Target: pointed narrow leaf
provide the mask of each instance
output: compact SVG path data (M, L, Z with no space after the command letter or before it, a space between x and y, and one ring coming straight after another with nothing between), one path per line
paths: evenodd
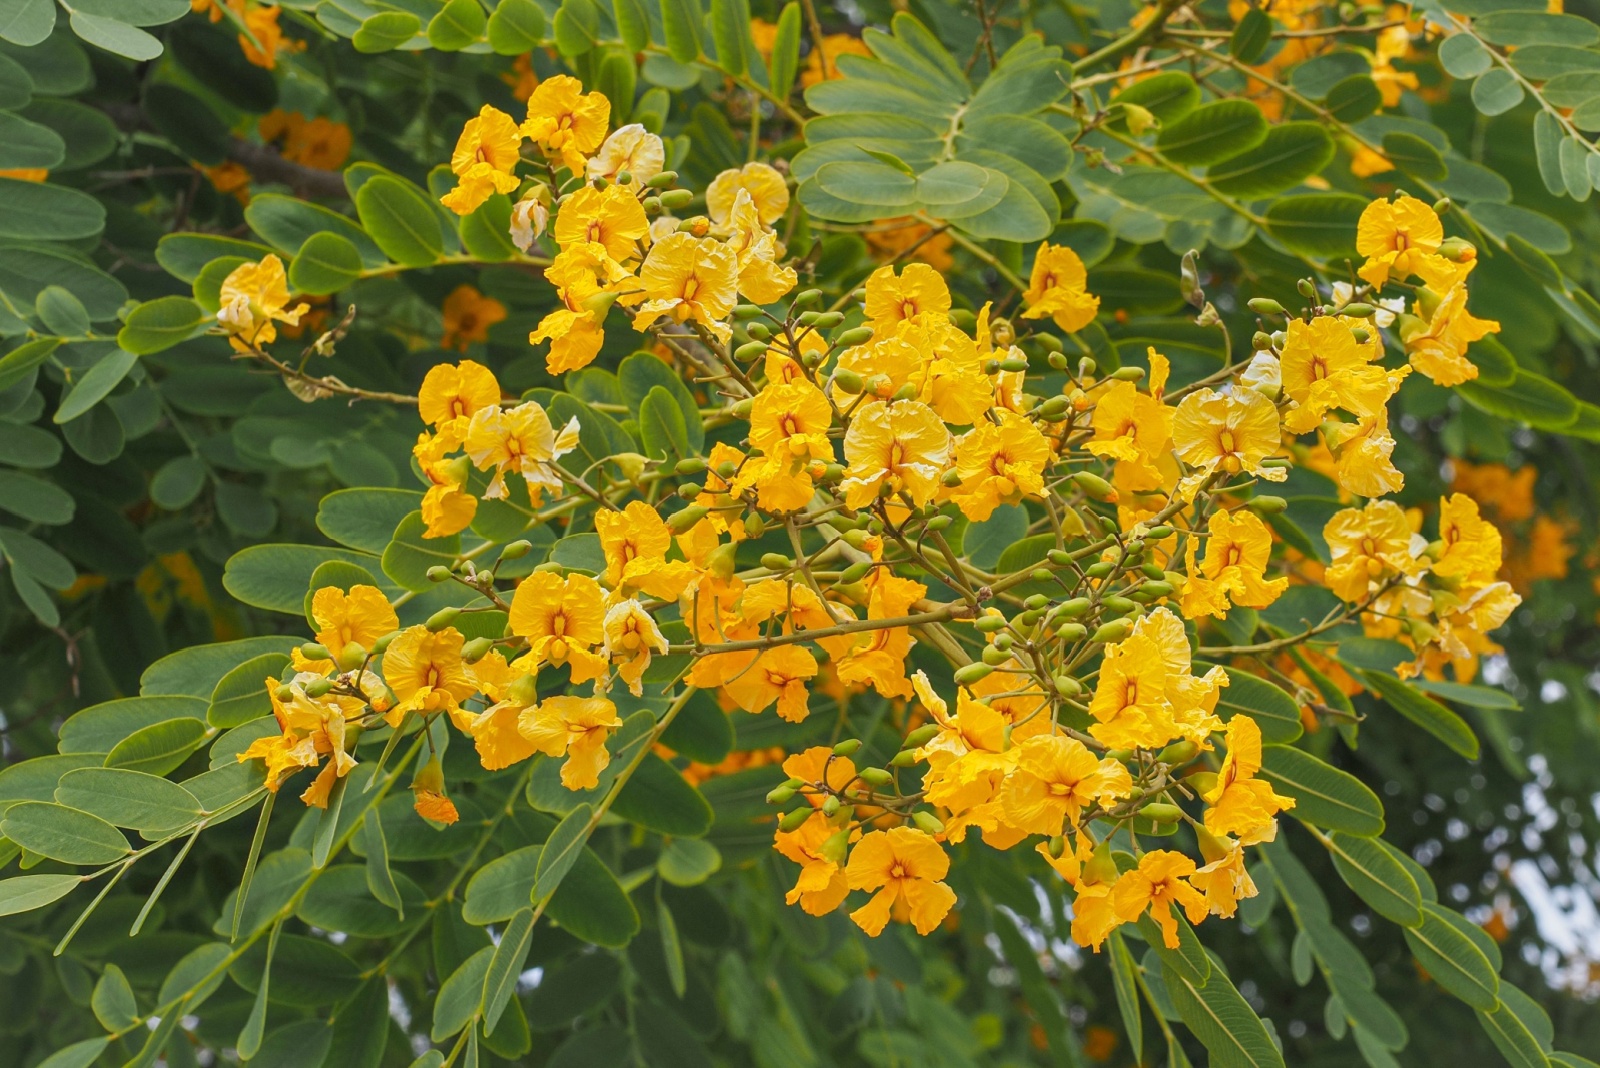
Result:
M1405 927L1414 927L1422 923L1420 891L1408 871L1374 839L1337 832L1324 841L1342 879L1364 901L1382 916Z
M1480 749L1478 740L1471 728L1460 716L1399 678L1379 672L1362 671L1361 679L1394 709L1441 741L1453 751L1471 760L1477 759Z

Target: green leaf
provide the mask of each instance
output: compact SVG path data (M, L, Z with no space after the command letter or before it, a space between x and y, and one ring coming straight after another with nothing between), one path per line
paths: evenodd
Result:
M83 415L107 396L127 375L138 361L137 355L117 347L108 352L82 375L66 394L52 420L58 425L68 423Z
M704 16L699 7L698 0L661 0L661 18L668 53L679 63L692 63L701 53L700 27Z
M1454 712L1430 698L1399 678L1378 672L1361 672L1361 679L1394 709L1437 738L1453 751L1471 760L1478 759L1479 743L1471 728Z
M250 547L232 555L223 574L223 587L236 599L252 606L298 616L303 613L304 596L311 577L319 565L330 560L341 560L366 569L370 573L379 574L379 559L371 554L311 545L271 544ZM391 593L395 587L387 587L385 593Z
M76 581L76 570L68 559L51 547L27 534L9 527L0 527L0 554L18 570L26 572L41 584L52 589L65 590Z
M1359 74L1345 79L1330 89L1324 102L1325 107L1339 122L1356 123L1382 109L1382 94L1375 81L1369 75ZM1459 37L1468 37L1465 33Z
M53 1054L41 1063L37 1068L89 1068L110 1043L110 1036L88 1039L69 1046ZM25 877L45 879L56 878L49 876Z
M55 484L30 474L0 469L0 511L5 511L29 521L50 525L62 525L72 521L76 506L73 497Z
M620 36L629 51L637 53L645 50L650 42L650 18L641 0L613 0L614 15Z
M217 729L230 729L272 713L270 699L264 680L279 678L291 659L281 652L269 652L246 661L230 670L219 679L210 697L206 721Z
M656 459L676 460L689 457L692 453L688 442L686 424L681 410L671 394L661 386L654 386L641 404L639 416L640 436L646 455Z
M495 52L502 55L517 55L530 51L543 40L545 28L545 14L534 0L501 0L487 20L487 39Z
M157 82L146 89L142 107L155 129L172 144L179 154L208 165L221 164L227 157L230 136L228 128L207 103L197 96L172 85Z
M23 848L48 858L70 864L99 866L116 862L127 856L129 849L125 836L109 823L93 815L52 802L29 801L10 806L0 821L0 833Z
M360 278L363 266L360 252L349 239L336 233L325 232L312 235L302 246L289 265L288 280L296 290L313 295L330 294L350 286Z
M419 509L422 494L411 490L372 488L356 488L336 491L323 497L319 505L316 518L318 529L331 539L349 547L379 555L389 546L400 523L411 513Z
M388 907L377 907L368 882L369 865L346 864L328 867L310 887L296 912L297 917L313 926L362 938L387 938L401 931L404 926L395 904L383 903ZM395 901L403 905L408 898L414 910L421 908L424 898L421 889L401 874L399 884L392 883ZM369 819L377 809L368 809Z
M1359 897L1381 915L1405 927L1414 927L1422 922L1421 910L1422 900L1416 884L1406 869L1374 839L1337 832L1324 841L1343 880Z
M416 187L396 177L380 174L366 181L355 194L357 210L363 226L382 251L395 262L412 267L431 266L443 255L444 248L439 218L428 200Z
M54 902L72 891L82 880L80 876L63 874L46 875L26 875L0 879L0 916L12 915L39 908Z
M1447 38L1440 44L1437 55L1446 72L1456 79L1470 79L1482 74L1493 66L1493 54L1471 33L1458 33Z
M1558 45L1582 48L1600 43L1600 26L1586 19L1574 15L1527 11L1498 11L1473 21L1473 33L1495 44L1520 48L1533 45Z
M207 88L235 107L253 114L262 114L277 106L279 101L278 86L271 72L248 61L238 40L238 34L222 28L209 26L202 20L186 20L167 34L167 41L174 57L183 68Z
M1201 96L1198 86L1189 74L1179 71L1165 71L1137 81L1115 95L1109 105L1132 104L1148 110L1164 124L1175 122L1190 112L1199 104ZM1126 121L1119 118L1112 123L1120 129L1126 129Z
M1522 84L1511 72L1502 68L1494 68L1479 76L1472 86L1471 95L1474 106L1485 115L1495 116L1511 110L1523 101L1525 93ZM1463 39L1469 35L1462 34Z
M1116 999L1125 1030L1136 1063L1143 1063L1143 1038L1140 997L1135 973L1136 965L1120 932L1113 930L1110 936L1108 956Z
M1162 972L1168 994L1184 1023L1211 1055L1213 1064L1247 1066L1251 1068L1283 1068L1284 1061L1259 1017L1224 975L1217 972L1202 986L1198 986L1185 974L1164 965Z
M510 226L512 203L507 195L496 193L488 198L478 209L460 220L461 239L468 252L478 259L487 262L505 262L515 258L518 251L510 236Z
M124 352L137 357L163 351L194 336L208 326L212 320L192 299L175 296L167 296L143 303L132 311L117 336L118 346Z
M55 25L55 0L0 0L0 38L20 46L29 47L41 44L49 37ZM60 1068L52 1064L51 1068Z
M57 167L65 158L65 145L60 136L50 129L9 112L0 111L0 166L7 169L38 168L48 169Z
M58 732L58 748L63 753L107 753L118 743L139 729L173 719L188 718L200 724L206 713L206 701L189 696L170 695L124 698L98 704L75 713L62 724Z
M1296 818L1323 828L1368 837L1381 834L1384 824L1383 808L1377 796L1360 780L1300 750L1284 746L1269 746L1264 749L1261 777L1269 781L1275 790L1296 799L1296 807L1290 811Z
M1421 137L1402 131L1391 131L1384 136L1382 142L1383 154L1406 174L1421 180L1436 181L1446 177L1448 169L1439 150Z
M1447 910L1429 902L1423 906L1423 922L1418 928L1406 928L1403 933L1417 961L1440 986L1470 1006L1484 1012L1493 1012L1499 1005L1499 981L1493 965L1470 937L1464 934L1446 918Z
M162 508L175 511L185 507L197 498L204 485L207 472L204 463L192 454L173 458L161 466L152 478L150 488L151 499Z
M1547 430L1560 430L1575 422L1578 414L1577 402L1570 392L1551 380L1520 368L1508 385L1490 388L1476 381L1463 382L1455 388L1468 403L1495 416Z
M243 214L251 229L276 249L293 256L314 236L324 232L331 232L348 240L357 248L366 267L380 267L388 262L388 258L368 234L349 218L327 208L280 194L265 193L253 195Z
M7 390L32 376L38 367L44 363L61 343L58 338L46 337L26 342L0 358L0 391Z
M218 681L237 665L267 653L287 653L300 639L285 635L241 639L235 641L192 646L161 658L145 669L140 681L141 693L145 695L183 695L201 700L194 718L203 718Z
M1245 65L1253 65L1261 58L1270 42L1273 26L1270 16L1263 9L1250 7L1235 27L1229 43L1229 51L1234 58Z
M733 748L733 731L729 716L720 709L707 693L702 691L695 694L659 738L661 744L686 757L700 763L713 765L721 762Z
M582 853L591 830L593 811L588 804L580 804L565 816L544 844L535 873L535 880L531 895L535 903L553 894Z
M648 353L635 353L623 359L617 373L624 401L637 416L641 413L645 398L655 387L661 387L675 398L682 415L688 443L694 454L700 454L705 447L704 428L697 403L680 376L658 358ZM552 422L560 424L568 417L564 415L558 419L553 406L551 412ZM586 423L584 415L590 410L586 408L578 411L581 424ZM596 459L607 454L601 453Z
M658 924L661 937L662 951L671 988L675 996L680 999L684 997L687 987L687 981L682 946L676 922L669 907L664 899L658 899Z
M668 841L657 861L657 870L662 879L671 885L683 887L698 885L720 870L722 859L720 852L714 845L701 839L689 838L676 838Z
M1193 166L1203 166L1219 162L1261 144L1268 135L1268 125L1259 108L1249 101L1233 99L1216 101L1199 106L1180 119L1165 126L1156 140L1156 148L1171 162Z
M1533 119L1533 130L1536 162L1544 185L1552 195L1561 196L1565 191L1565 181L1560 169L1559 150L1563 135L1560 123L1549 112L1541 111ZM1599 61L1600 53L1592 53Z
M1192 927L1183 916L1173 913L1176 922L1179 945L1175 950L1168 947L1161 929L1147 913L1138 920L1139 931L1162 962L1164 970L1171 970L1197 986L1204 986L1208 983L1216 970Z
M362 833L366 854L365 877L366 885L373 897L396 911L400 919L404 920L404 901L389 864L387 841L383 830L379 806L374 806L366 812Z
M482 995L482 1014L485 1032L492 1032L515 991L517 979L523 970L531 944L535 919L532 908L525 908L517 913L506 926L490 960L485 974Z
M1550 1061L1537 1038L1503 999L1500 1005L1490 1013L1479 1009L1477 1015L1479 1022L1511 1068L1549 1068ZM1502 992L1511 988L1507 984L1502 987Z
M483 992L484 978L497 948L486 945L466 959L449 977L441 987L434 1004L433 1023L430 1036L436 1043L460 1032L478 1012Z
M161 777L124 768L99 767L74 770L63 776L55 791L55 800L59 803L100 817L115 826L146 832L168 832L189 825L201 816L201 804L186 788Z
M442 51L458 51L484 38L487 30L488 18L478 0L450 0L427 24L427 37L433 47Z
M386 11L366 18L351 38L355 51L363 53L379 53L393 50L408 42L422 30L422 22L416 15L402 11Z
M78 190L50 183L32 182L0 176L0 238L31 240L69 240L96 236L104 229L105 209L98 200Z
M138 1019L138 1007L133 991L122 970L115 965L108 963L93 990L90 1006L95 1018L109 1031L122 1031L130 1028Z
M1522 709L1515 697L1501 689L1473 684L1465 684L1446 681L1437 681L1420 678L1411 681L1411 685L1416 689L1453 702L1480 708L1516 711Z
M1534 81L1543 81L1571 72L1600 70L1600 52L1565 44L1539 44L1519 48L1509 57L1513 67L1524 77Z
M593 51L600 39L599 12L593 0L563 0L553 20L554 37L558 52L570 59L585 55Z
M717 54L718 64L736 76L743 76L749 68L751 57L746 51L751 38L751 18L748 0L710 0L710 27Z
M460 538L458 534L439 538L425 538L426 525L419 510L408 514L394 531L391 541L383 553L381 564L384 574L403 588L419 592L434 586L427 576L428 569L434 565L451 566L460 554Z
M801 12L799 2L791 0L783 8L777 21L773 47L769 61L769 83L775 96L781 100L787 100L792 91L799 67L799 52L801 28Z
M206 728L204 724L192 719L175 719L142 728L115 745L107 755L106 766L128 768L157 775L164 775L180 766L195 749L206 739Z
M1296 740L1304 733L1298 707L1290 696L1274 684L1242 671L1229 672L1229 683L1221 692L1217 706L1218 715L1224 722L1241 712L1249 713L1261 729L1265 744L1286 744ZM1203 673L1210 665L1198 662L1194 668Z
M659 756L652 753L645 756L617 797L611 810L614 815L664 835L692 838L704 835L712 825L713 813L705 798L675 769Z
M143 30L113 19L74 11L70 17L70 24L74 33L82 40L110 52L138 62L153 60L162 54L162 45L158 39Z
M1332 257L1355 254L1355 238L1357 222L1368 201L1362 197L1340 193L1291 196L1275 200L1267 209L1266 216L1270 233L1291 250L1318 257Z

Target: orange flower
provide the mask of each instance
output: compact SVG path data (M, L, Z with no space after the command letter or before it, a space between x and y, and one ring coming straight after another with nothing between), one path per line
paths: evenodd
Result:
M949 857L932 837L904 826L872 832L864 836L851 852L846 871L849 889L875 891L869 903L849 914L862 930L875 937L881 933L894 912L911 922L920 935L929 933L941 922L956 902L956 894L942 881L949 869Z
M936 413L926 405L915 401L903 401L892 404L872 403L864 406L854 415L844 440L844 452L848 466L842 486L849 508L863 508L882 495L892 497L904 492L919 506L931 501L940 488L939 480L950 460L950 434Z
M604 592L592 577L575 573L563 577L550 572L536 572L522 581L513 598L508 621L513 634L530 640L525 670L536 670L539 664L571 665L571 682L575 684L600 678L605 672L606 659L590 651L604 641Z
M485 296L471 285L463 284L455 288L447 297L442 307L443 333L440 343L442 347L465 352L472 343L488 341L489 328L507 318L507 309L500 301Z
M762 652L751 667L725 685L726 692L739 706L749 712L760 713L776 701L779 716L787 721L798 723L808 717L808 682L817 674L818 666L814 656L807 649L795 644L774 647Z
M606 742L610 735L621 723L613 703L603 698L582 698L570 696L554 696L522 712L519 721L519 733L541 752L549 756L567 758L561 769L561 781L568 790L591 789L598 785L600 774L611 761Z
M1140 858L1138 867L1123 873L1116 883L1112 893L1112 906L1117 918L1123 922L1135 922L1147 909L1162 931L1164 944L1170 949L1179 948L1177 921L1171 910L1174 903L1183 908L1191 923L1199 923L1209 913L1205 897L1184 879L1196 872L1196 866L1190 858L1180 853L1167 850L1155 850L1146 853Z
M1078 254L1069 247L1046 244L1040 247L1035 259L1028 288L1022 298L1027 309L1021 317L1031 319L1049 316L1063 330L1074 333L1093 321L1099 309L1099 298L1087 292L1087 272Z
M641 501L632 501L621 511L603 509L596 513L594 521L606 560L606 569L602 577L604 584L614 590L640 589L650 596L665 600L675 600L694 578L692 566L680 561L668 562L665 557L671 547L671 535L664 521L651 505Z
M794 886L786 895L787 904L799 903L804 911L815 916L825 915L837 909L849 892L850 886L843 866L849 832L835 829L821 811L812 813L800 827L791 832L776 831L774 845L778 852L801 866L801 872Z

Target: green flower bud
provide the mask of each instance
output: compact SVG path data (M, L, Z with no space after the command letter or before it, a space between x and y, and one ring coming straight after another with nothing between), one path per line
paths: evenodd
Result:
M766 796L767 803L777 805L787 804L795 795L795 789L786 785L780 785L769 792Z
M309 698L316 699L326 696L332 689L333 681L328 678L320 678L307 683L304 687L304 691Z
M1259 315L1285 315L1285 308L1278 302L1270 298L1259 297L1248 300L1247 305L1249 309Z
M1131 625L1125 620L1116 620L1102 625L1094 632L1093 640L1097 643L1113 643L1123 641L1131 632Z
M875 767L868 767L858 770L858 776L867 784L875 789L887 786L893 782L893 775L884 769Z
M942 834L945 829L944 824L931 813L925 810L916 810L912 816L912 821L917 828L927 834L935 836Z
M907 749L916 749L930 741L939 733L940 727L935 723L929 723L921 726L906 735L902 745Z
M859 346L867 343L872 340L874 333L872 327L858 326L842 332L833 339L839 347L846 348Z
M666 521L669 530L675 535L680 535L685 533L708 514L709 510L706 506L698 505L691 505L671 515Z
M448 580L452 575L451 569L443 565L433 565L428 568L426 572L426 577L431 581L436 583Z
M353 671L359 669L365 661L367 656L367 650L360 644L352 641L346 644L341 651L339 658L339 665L342 670Z
M331 659L331 653L320 643L309 642L301 644L300 649L301 656L309 660L324 660Z
M1115 502L1118 498L1118 494L1108 481L1100 476L1089 471L1080 471L1073 474L1072 479L1086 494L1097 500Z
M982 650L981 657L983 663L992 666L998 666L1011 659L1009 652L992 645L988 645Z
M452 626L461 614L461 608L452 606L438 610L427 619L425 626L429 631L436 632Z
M832 753L836 756L846 757L851 755L860 749L862 745L862 741L857 738L851 738L840 741L832 747Z
M768 341L772 335L772 329L766 324L758 322L751 322L746 329L747 334L752 340L761 341Z
M465 663L472 664L480 660L494 648L495 640L488 637L479 637L466 642L462 648L462 658Z
M734 357L741 362L751 362L761 357L767 352L769 347L767 343L762 341L752 341L737 347L734 351Z
M1287 506L1287 500L1281 496L1271 495L1257 495L1249 500L1246 504L1253 510L1265 514L1277 514L1283 512Z
M971 686L991 674L994 669L989 664L979 663L965 665L954 673L954 680L958 685Z
M760 559L761 566L772 571L785 571L791 568L794 562L787 556L777 553L764 553Z
M985 615L978 618L974 625L977 630L984 633L992 633L1004 629L1007 625L1007 620L1002 615Z
M796 809L784 815L779 822L779 829L784 832L793 832L805 823L814 810L808 805ZM833 797L829 801L837 801Z
M658 173L645 182L646 186L653 189L663 189L668 188L676 182L678 176L677 171L665 170Z

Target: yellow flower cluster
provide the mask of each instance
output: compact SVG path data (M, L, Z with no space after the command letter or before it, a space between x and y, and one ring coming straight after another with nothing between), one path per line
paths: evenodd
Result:
M604 562L592 570L544 562L513 587L467 558L433 570L476 591L471 604L403 629L375 589L317 591L317 643L302 648L292 680L267 682L282 731L243 755L265 761L271 785L299 767L323 767L305 799L318 805L352 765L352 733L445 715L492 770L546 754L571 790L595 787L609 762L618 687L642 696L654 658L687 653L689 664L665 688L714 691L725 707L804 721L814 693L871 689L906 706L904 746L882 766L857 765L854 739L789 756L774 846L801 868L788 900L821 915L861 893L850 917L872 935L894 919L931 932L955 905L946 849L975 829L992 848L1031 843L1076 893L1073 938L1097 949L1116 926L1150 916L1175 946L1179 917L1230 916L1254 892L1242 849L1275 837L1277 814L1295 805L1262 778L1262 730L1249 715L1219 716L1219 696L1244 663L1196 664L1192 632L1211 618L1272 605L1292 579L1272 526L1285 501L1260 491L1286 478L1301 435L1319 435L1342 491L1367 502L1336 514L1323 532L1333 559L1322 580L1374 634L1409 642L1417 671L1465 678L1519 598L1498 575L1500 536L1460 493L1442 502L1435 540L1385 495L1401 488L1386 406L1412 368L1447 384L1472 377L1465 346L1493 327L1464 311L1471 247L1444 239L1437 214L1410 198L1373 204L1361 221L1362 287L1301 288L1311 304L1295 315L1272 300L1251 302L1264 321L1247 358L1175 390L1167 357L1106 372L1039 325L1073 334L1099 313L1082 260L1068 247L1039 247L1016 322L956 308L942 275L922 262L878 267L857 294L824 311L815 289L784 300L798 282L774 228L791 208L784 174L760 162L722 173L704 193L705 216L672 218L694 195L671 187L661 142L637 126L608 132L606 100L562 76L539 84L522 125L489 107L468 123L451 163L459 181L444 203L466 213L494 194L520 192L511 227L520 245L554 244L547 276L562 303L533 332L555 374L593 361L614 303L711 387L705 454L654 460L627 453L585 470L562 459L579 444L579 419L558 428L540 403L507 401L490 369L470 360L433 367L420 388L416 463L429 485L421 507L429 538L462 531L483 499L506 498L520 478L532 503L566 515L587 508ZM224 285L226 327L253 344L291 315L280 269L265 261ZM999 573L974 565L960 537L1019 503L1049 549ZM435 762L417 776L419 811L445 821L453 814ZM464 613L505 612L504 634L468 640L456 626ZM954 688L907 663L919 641L953 663ZM485 316L476 292L451 298L460 339ZM1139 843L1187 826L1201 858ZM1383 287L1420 277L1413 316L1382 296ZM1384 366L1388 328L1410 365ZM751 547L771 530L794 555Z

